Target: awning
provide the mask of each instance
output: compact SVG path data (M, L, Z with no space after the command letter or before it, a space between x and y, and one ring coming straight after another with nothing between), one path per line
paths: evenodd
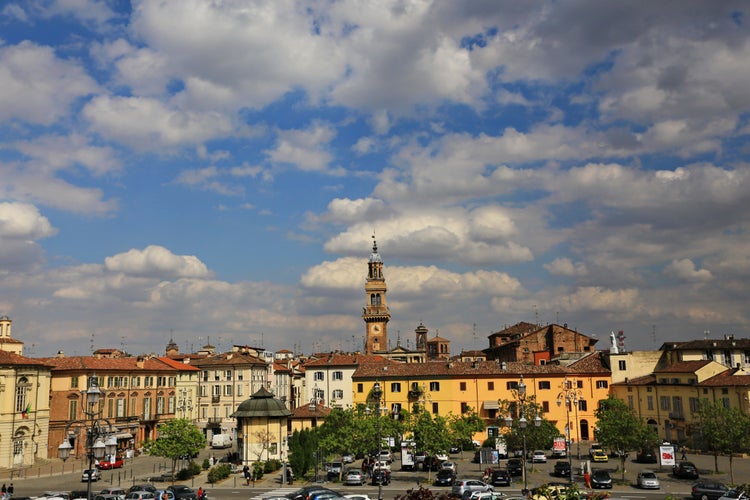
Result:
M484 409L489 410L495 410L499 409L499 406L498 401L494 400L485 400L483 404Z
M127 432L121 432L115 434L116 439L120 440L121 439L132 439L133 437L133 435L131 433Z

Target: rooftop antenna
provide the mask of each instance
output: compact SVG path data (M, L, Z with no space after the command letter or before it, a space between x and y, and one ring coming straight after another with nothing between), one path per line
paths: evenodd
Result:
M124 354L126 351L126 338L123 334L123 336L121 336L121 350Z
M536 304L535 304L531 307L533 307L535 322L536 325L539 326L539 319L538 312Z
M476 342L477 328L477 324L475 323L473 323L473 329L472 333L473 337L473 346L472 344L473 350L476 350Z
M710 335L710 330L706 329L705 331L704 329L704 340L708 339L708 338Z
M90 346L90 353L92 354L94 353L95 337L95 333L93 332L91 333Z

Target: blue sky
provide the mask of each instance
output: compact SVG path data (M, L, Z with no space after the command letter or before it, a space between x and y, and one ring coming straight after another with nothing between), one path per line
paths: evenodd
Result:
M391 315L389 340L413 345L414 330L422 321L431 333L452 339L452 350L485 348L488 334L520 321L567 324L608 344L609 331L624 330L628 349L653 349L663 342L732 334L746 338L750 319L748 308L750 185L749 171L750 45L745 2L558 2L393 0L380 2L31 0L0 5L0 313L12 317L14 337L25 342L28 355L86 354L94 347L124 347L131 353L161 352L171 336L186 351L210 341L223 350L237 343L300 351L361 348L363 341L364 278L374 233L384 261Z

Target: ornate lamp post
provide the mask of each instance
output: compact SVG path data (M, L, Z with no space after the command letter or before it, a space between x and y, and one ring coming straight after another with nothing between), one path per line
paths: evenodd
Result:
M523 374L521 376L516 390L512 391L514 398L518 403L518 415L519 417L518 424L521 430L523 442L523 453L522 462L523 468L522 473L524 485L524 490L526 490L528 485L527 478L527 457L526 430L528 423L526 416L527 407L526 406L526 386L523 380ZM513 418L509 413L504 420L507 427L512 429L513 423ZM532 418L535 427L540 427L541 423L541 417L537 414Z
M378 449L378 455L376 463L380 464L382 447L381 426L380 418L381 414L381 404L382 392L380 383L376 381L372 390L372 397L376 405L375 416L376 414ZM383 500L382 489L382 484L383 480L381 477L378 481L378 500Z
M567 428L566 450L571 466L571 474L570 481L573 482L572 461L570 443L573 438L570 423L570 416L571 408L575 410L574 416L575 420L577 451L577 456L580 461L580 432L578 418L578 409L580 402L584 400L582 391L577 388L577 383L574 378L571 382L566 376L561 386L562 390L557 397L557 403L560 407L564 402L566 406Z
M88 380L88 389L82 392L86 398L86 405L88 409L83 411L87 418L83 420L73 420L67 424L63 441L58 447L59 456L64 462L69 458L72 447L68 438L70 429L74 424L87 425L86 434L86 447L88 459L87 499L91 499L91 492L92 472L94 459L99 460L105 456L115 454L117 447L117 441L114 435L111 423L106 419L101 418L101 411L96 410L101 394L96 376L90 376ZM105 422L108 428L102 427Z

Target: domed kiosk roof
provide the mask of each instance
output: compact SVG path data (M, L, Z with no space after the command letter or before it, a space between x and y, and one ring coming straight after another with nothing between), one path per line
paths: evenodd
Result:
M292 411L288 410L283 402L275 398L274 395L263 387L262 387L248 399L242 402L231 416L237 418L268 417L282 417L291 415Z

